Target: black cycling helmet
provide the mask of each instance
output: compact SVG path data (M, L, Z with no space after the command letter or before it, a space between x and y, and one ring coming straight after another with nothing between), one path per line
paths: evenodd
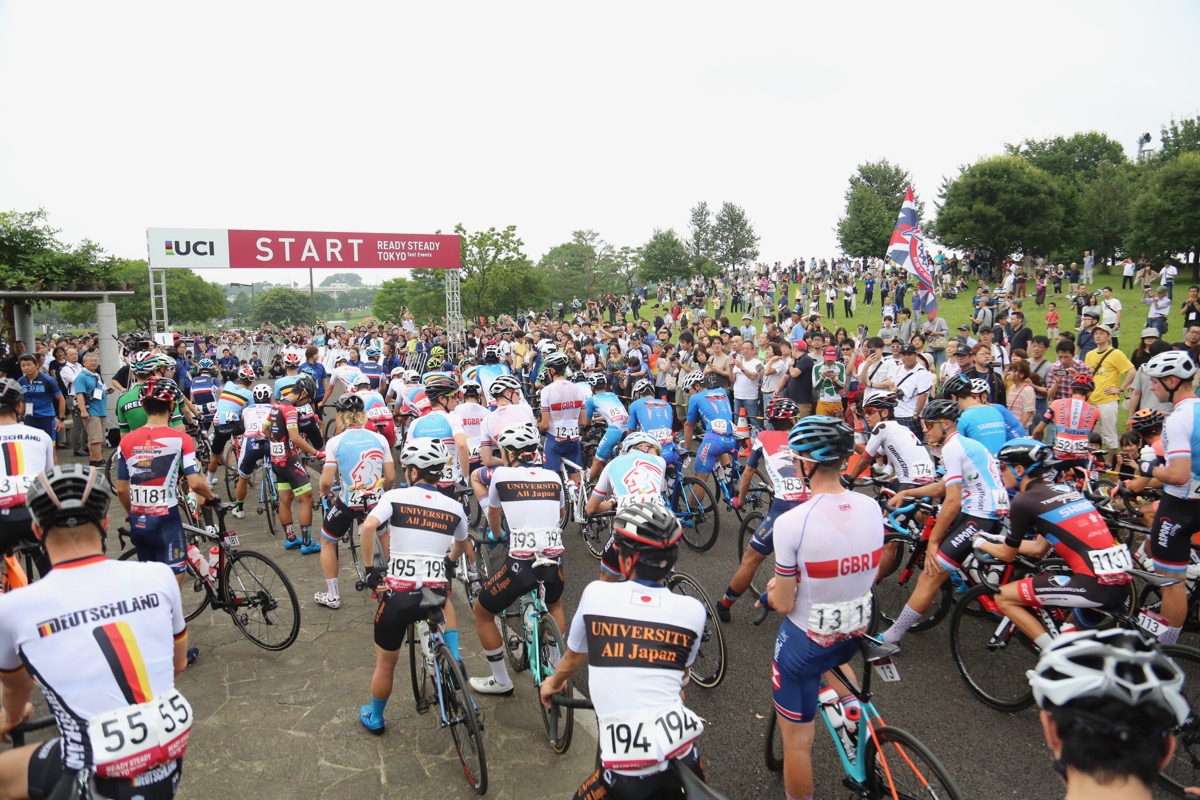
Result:
M921 418L925 420L944 420L957 421L961 413L957 402L949 399L940 398L929 401L922 411ZM969 390L969 381L966 382Z
M101 471L93 467L76 464L54 466L35 477L29 485L26 495L26 501L34 522L44 531L57 527L76 527L88 522L95 524L102 536L106 533L103 526L113 492Z
M456 380L448 376L437 374L430 374L425 377L424 384L424 391L427 397L432 400L436 398L457 394L459 386Z
M783 421L795 419L799 414L800 410L799 405L789 398L782 397L771 400L767 408L767 419L775 421Z
M1052 448L1044 443L1028 437L1022 437L1009 440L999 451L996 457L999 462L1012 466L1023 466L1028 471L1036 471L1046 466L1052 459Z
M344 393L336 402L335 406L337 411L341 412L356 413L365 411L365 405L361 395L354 393Z
M1129 419L1129 425L1133 431L1140 433L1155 433L1160 432L1165 420L1165 416L1159 410L1148 408L1143 408L1134 413Z
M963 398L972 396L972 389L971 380L964 375L959 374L947 381L943 388L942 395L942 399L957 398Z
M17 380L8 378L4 378L0 380L0 408L14 408L24 400L24 392Z
M682 527L677 516L663 504L655 502L633 502L619 509L613 520L613 529L615 536L615 543L625 554L634 555L646 567L668 569L674 564L678 554L678 543L682 535Z
M793 426L788 437L788 445L801 459L821 464L842 461L854 452L854 434L852 429L843 421L831 416L814 415L802 419Z
M161 377L152 377L143 384L141 395L141 401L152 400L167 404L173 407L183 396L181 391L175 381L169 378Z
M304 392L309 400L316 400L318 390L315 380L310 376L306 374L302 374L290 387L293 393Z

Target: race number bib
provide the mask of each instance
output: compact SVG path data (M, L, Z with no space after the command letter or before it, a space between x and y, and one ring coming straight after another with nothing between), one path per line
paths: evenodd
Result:
M280 441L271 441L269 447L270 457L274 460L284 460L287 456L287 443Z
M313 405L307 402L306 404L296 407L297 414L301 416L311 416L315 415L315 411Z
M216 412L217 403L215 402L211 402L203 404L203 411L206 413L212 414Z
M386 582L390 590L404 592L413 591L424 586L445 586L447 582L444 559L413 555L406 555L393 558L389 561Z
M24 505L26 498L26 494L30 480L28 476L17 475L0 477L0 509Z
M95 717L88 722L88 737L91 743L93 763L98 776L108 778L131 778L183 756L193 721L192 709L182 694L173 688L161 697Z
M704 722L681 703L675 706L651 711L643 711L607 717L600 722L600 747L603 766L608 769L640 769L664 762L686 751L703 732Z
M730 423L723 419L716 419L711 422L709 426L712 433L719 435L728 435L730 432Z
M655 437L659 442L665 445L672 442L673 438L673 434L671 428L661 428L647 431L647 433Z
M916 463L911 466L911 474L914 479L931 479L934 477L932 464L928 463Z
M1089 452L1089 442L1085 439L1070 439L1060 436L1055 438L1054 449L1062 453L1085 454Z
M573 440L579 438L579 428L577 424L575 425L558 425L553 428L552 435L557 439L568 439Z
M376 504L378 497L374 490L359 488L352 488L347 492L346 503L347 507L360 508L371 508Z
M387 406L381 405L377 405L366 411L366 418L372 420L382 420L391 419L392 415Z
M538 555L553 556L561 555L564 551L561 529L554 528L513 531L510 535L509 548L511 557L519 559L530 559Z
M130 485L130 494L131 512L135 514L156 515L164 513L172 493L169 486Z
M808 625L809 638L821 646L826 647L860 634L865 631L870 619L872 604L871 594L870 592L852 600L835 603L814 604L809 612Z
M1200 479L1194 476L1187 485L1187 492L1186 497L1189 499L1200 499Z
M1098 581L1102 584L1122 584L1128 582L1130 578L1127 571L1133 568L1132 558L1127 546L1123 543L1118 543L1111 547L1100 550L1091 550L1088 554L1092 569Z
M791 502L796 502L804 500L806 496L806 488L801 478L794 476L782 477L780 484L779 498L784 501Z

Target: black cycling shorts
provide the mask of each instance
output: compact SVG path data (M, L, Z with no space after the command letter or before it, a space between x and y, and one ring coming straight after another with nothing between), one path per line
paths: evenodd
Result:
M298 421L298 429L300 433L306 437L312 446L318 450L322 449L325 443L318 419L314 416L304 418Z
M533 568L533 560L518 560L508 556L504 565L489 577L482 587L478 601L487 612L498 615L518 600L520 596L535 589L539 580L545 585L545 603L549 606L559 601L563 595L564 581L560 556L555 563Z
M973 540L979 533L998 534L1002 529L1002 522L998 520L991 520L960 514L940 542L937 556L945 568L953 570L960 569L968 556L972 553Z
M360 525L365 519L368 510L361 508L354 509L347 507L339 497L325 514L321 529L321 534L325 539L335 542L340 541L350 530L353 523L357 521Z
M93 785L100 796L114 800L172 800L178 789L182 774L182 758L148 770L133 779L120 779L94 778ZM31 754L27 776L30 797L36 800L48 797L64 775L61 738L54 738L43 743Z
M1190 558L1192 535L1200 531L1200 502L1183 499L1164 493L1158 502L1158 507L1147 540L1155 571L1166 576L1183 577L1186 573Z
M230 440L235 436L241 436L244 432L244 425L240 419L234 422L221 424L214 427L210 445L212 453L223 456L225 448Z
M276 482L279 492L289 491L296 495L304 495L311 491L311 479L308 472L301 463L298 456L293 456L288 458L287 462L282 466L272 462L271 466Z
M1018 594L1023 604L1032 608L1039 608L1043 606L1054 606L1068 608L1103 608L1116 611L1128 611L1123 607L1128 604L1132 594L1127 583L1117 584L1101 584L1095 576L1074 573L1070 574L1039 574L1016 582Z
M596 769L575 793L574 800L651 800L662 797L682 797L682 784L671 768L647 775L626 775L601 767ZM703 780L704 768L696 747L692 747L688 753L676 759Z
M391 652L399 651L404 642L406 632L410 625L427 618L429 612L421 610L422 590L405 592L383 591L374 621L374 640L376 645L382 649ZM442 596L448 596L449 587L442 589L430 588L430 591Z

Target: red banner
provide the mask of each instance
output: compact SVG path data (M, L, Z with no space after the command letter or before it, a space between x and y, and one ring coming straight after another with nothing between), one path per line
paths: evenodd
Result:
M455 235L351 233L289 231L228 230L229 266L235 268L308 268L332 269L353 268L434 268L455 269L461 267L460 237Z

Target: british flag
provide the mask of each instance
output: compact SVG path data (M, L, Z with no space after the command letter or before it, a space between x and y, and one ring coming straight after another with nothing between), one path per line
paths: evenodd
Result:
M888 248L887 255L909 272L916 276L918 281L918 288L912 300L914 313L936 311L937 303L934 291L934 285L924 244L924 239L919 220L913 192L911 185L907 190Z

